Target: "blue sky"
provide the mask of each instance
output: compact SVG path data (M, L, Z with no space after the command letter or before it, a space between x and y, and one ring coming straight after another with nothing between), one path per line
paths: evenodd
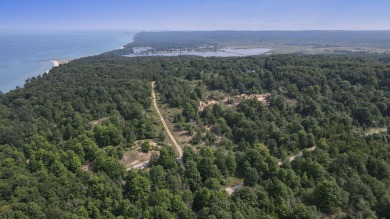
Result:
M0 0L0 29L32 29L43 30L80 29L84 30L99 29L155 30L390 30L390 0L246 0L64 0L60 1L54 0Z

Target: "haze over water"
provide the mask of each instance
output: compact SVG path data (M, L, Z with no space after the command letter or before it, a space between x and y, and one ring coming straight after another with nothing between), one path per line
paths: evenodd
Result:
M60 59L72 59L99 54L111 50L120 48L124 45L132 41L134 33L123 31L106 31L74 32L66 31L50 32L4 31L0 31L0 92L7 92L19 86L23 86L26 79L42 74L51 68L52 64L51 60Z

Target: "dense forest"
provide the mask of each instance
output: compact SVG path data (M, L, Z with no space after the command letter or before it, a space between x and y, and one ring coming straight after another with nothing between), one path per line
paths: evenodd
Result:
M343 51L346 47L357 48L368 47L372 49L378 49L383 52L383 49L389 49L390 45L389 41L390 31L168 31L164 32L139 32L134 37L134 41L124 46L124 48L108 52L111 54L126 54L133 53L133 47L152 47L154 52L162 51L185 50L198 49L201 47L214 47L211 49L217 49L221 47L228 47L232 44L249 44L258 47L261 45L271 46L271 48L283 45L300 46L310 47L337 48Z
M229 58L184 56L174 57L143 57L131 58L105 54L78 59L53 69L48 73L27 80L24 87L0 95L0 218L222 218L390 218L390 132L385 131L390 124L390 58L385 56L319 55L279 55ZM191 139L183 146L184 154L182 160L177 160L177 153L167 138L161 136L160 122L152 108L151 81L155 81L159 104L174 115L166 119L175 127L175 131L184 133ZM140 140L154 140L161 146L154 151L147 168L127 170L120 161L126 152L135 148L135 142ZM223 189L243 181L244 187L230 195ZM288 157L303 151L302 156L290 162ZM264 95L264 100L255 99L256 95ZM146 143L142 150L152 150ZM212 103L200 108L202 102Z

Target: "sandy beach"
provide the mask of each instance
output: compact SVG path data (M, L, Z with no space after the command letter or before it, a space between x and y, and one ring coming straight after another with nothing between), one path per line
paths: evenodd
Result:
M50 73L49 72L53 67L57 67L63 64L65 64L73 60L69 59L54 59L49 61L53 62L52 63L52 67L48 70L47 69L46 73Z
M53 65L52 67L57 67L62 64L65 64L73 60L67 59L60 59L58 60L51 60L51 61Z
M50 60L52 62L52 66L48 71L47 69L46 73L50 73L49 72L53 67L57 67L63 64L65 64L73 60L71 59L54 59ZM134 40L134 36L132 36L130 40L130 42L126 43L127 44L123 45L119 48L117 49L123 49L126 47L124 46L128 44L128 43L132 43Z
M51 60L52 64L52 67L57 67L61 64L58 63L60 62L56 60Z
M25 79L36 76L48 73L52 68L78 58L96 55L114 50L131 42L134 33L120 30L119 31L50 31L50 35L45 31L35 31L25 30L21 31L5 30L1 34L0 47L0 91L4 93L14 89L18 86L22 87L25 83Z

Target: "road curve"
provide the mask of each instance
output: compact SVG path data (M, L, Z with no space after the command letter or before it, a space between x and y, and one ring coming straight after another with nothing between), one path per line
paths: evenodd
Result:
M152 84L152 95L153 103L155 110L156 110L159 117L163 125L166 132L167 132L170 139L176 148L179 154L178 160L179 159L181 159L183 155L183 151L179 144L176 141L174 137L170 131L159 109L157 105L157 102L155 92L155 81L152 81L151 86Z
M303 154L302 150L301 152L298 153L298 154L291 156L286 159L286 161L279 161L278 164L280 166L284 164L288 161L291 162L295 160L297 158L302 156ZM316 146L315 146L305 149L306 151L311 152L315 150L316 148Z

